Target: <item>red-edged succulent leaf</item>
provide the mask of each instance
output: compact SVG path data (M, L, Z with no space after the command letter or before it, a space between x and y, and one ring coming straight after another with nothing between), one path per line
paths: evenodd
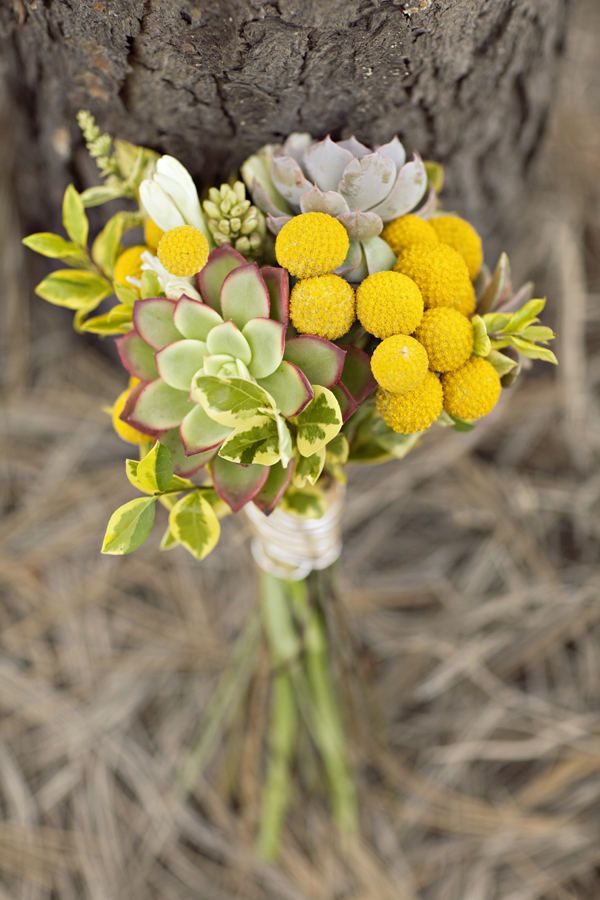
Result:
M231 508L233 512L237 512L257 495L264 486L269 474L269 467L253 464L246 466L242 466L216 456L211 464L210 469L214 488L219 497Z
M272 375L277 369L283 358L285 338L285 328L283 324L267 318L252 318L243 328L242 333L251 350L251 360L248 367L252 377L259 379Z
M339 403L342 414L342 419L344 423L351 417L359 405L341 381L331 389Z
M166 445L171 452L174 474L179 476L188 478L195 474L207 464L214 456L216 450L211 450L196 454L186 455L180 438L178 429L174 429L160 435L159 439L161 444Z
M341 381L357 404L361 403L375 391L377 384L371 372L370 357L365 351L350 345L346 350L346 356Z
M137 386L130 395L121 416L124 421L143 432L153 435L169 430L178 426L186 414L193 408L194 404L190 400L187 392L174 389L158 379L149 383Z
M220 312L220 295L223 282L230 272L239 267L246 265L246 259L231 246L227 245L222 247L214 249L210 254L207 262L203 269L196 276L196 285L205 303Z
M133 376L143 381L153 381L158 375L154 357L155 353L154 348L147 344L136 332L132 331L127 334L117 338L115 342L118 354L125 369Z
M285 469L279 462L269 468L267 480L262 488L254 498L254 504L266 515L270 515L274 510L280 501L292 480L295 464L293 459Z
M311 384L318 384L324 387L330 388L340 380L344 366L346 351L335 344L321 337L310 335L301 335L287 340L285 349L284 358L299 367L304 373Z
M282 361L277 370L269 376L259 380L259 384L273 397L281 413L287 417L297 416L313 398L314 394L310 383L304 373L295 365L286 361Z
M174 314L174 324L185 338L205 341L211 329L222 321L220 314L208 304L199 302L184 295L176 303Z
M174 342L164 347L156 353L156 363L160 376L165 383L175 389L189 393L190 388L193 377L202 366L206 352L206 345L203 341L190 339L182 339Z
M270 299L270 317L287 327L289 320L289 275L287 271L280 267L262 267L260 270L268 290Z
M224 320L232 320L241 330L253 318L268 318L270 311L270 299L266 284L256 264L250 263L236 268L228 274L223 282L221 290L221 312Z
M180 426L179 433L186 455L190 455L211 450L217 449L223 441L231 432L231 427L221 425L209 417L201 406L197 405L183 419Z
M155 349L160 349L168 344L182 338L174 323L175 302L166 298L148 298L135 302L133 309L133 324L138 335L148 344Z

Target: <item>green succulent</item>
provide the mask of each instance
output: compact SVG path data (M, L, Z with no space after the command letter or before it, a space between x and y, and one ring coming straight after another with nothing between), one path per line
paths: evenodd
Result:
M207 218L207 224L216 245L221 246L228 244L246 257L258 257L263 249L266 232L265 215L247 199L245 185L240 181L236 181L233 185L223 184L218 188L214 187L210 188L208 197L202 205Z

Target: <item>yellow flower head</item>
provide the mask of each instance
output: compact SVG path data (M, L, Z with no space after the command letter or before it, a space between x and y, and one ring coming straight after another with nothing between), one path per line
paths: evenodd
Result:
M142 273L141 267L142 263L141 256L148 248L143 245L135 245L124 250L117 259L115 266L113 278L116 283L124 286L131 287L131 284L127 280L128 277L139 279Z
M145 223L144 228L144 238L146 243L153 253L155 253L159 243L164 233L164 231L150 218L148 218Z
M169 273L179 277L189 277L195 275L203 268L207 261L209 253L209 246L205 235L197 228L183 224L164 233L159 242L157 252L159 260Z
M328 274L341 265L345 258L349 247L348 233L342 224L332 216L319 212L308 212L296 216L286 223L276 237L275 252L278 264L288 270L290 274L298 278L306 278Z
M471 224L456 215L445 215L429 219L430 223L440 241L450 246L462 256L467 266L471 280L476 278L481 268L483 261L483 252L481 238Z
M456 310L448 307L437 307L426 311L415 333L415 337L424 347L427 352L431 369L438 372L448 372L460 368L470 357L473 347L473 328L469 319Z
M375 350L371 359L371 368L375 379L384 390L396 393L403 393L414 390L424 379L429 367L428 355L424 348L418 341L411 337L403 335L394 335L385 339Z
M424 307L421 292L416 283L406 276L397 272L383 271L368 276L357 289L357 315L364 329L379 338L386 338L395 334L411 334L421 321Z
M117 397L110 412L111 412L112 425L116 433L125 441L132 444L138 445L148 440L148 436L140 432L133 427L122 420L120 416L125 406L131 392L137 382L137 378L134 382Z
M425 431L437 420L442 411L443 397L441 384L437 376L432 372L427 372L422 382L413 390L404 394L389 393L379 388L376 397L376 408L386 424L396 432L403 434L413 434Z
M332 340L340 337L348 332L355 320L355 299L353 287L337 275L329 274L308 278L297 282L292 290L290 300L290 317L294 326L299 332L316 335Z
M442 376L442 381L444 397L444 409L453 416L460 419L471 421L486 415L493 409L499 399L501 388L500 379L495 369L486 359L474 356L469 359L466 364L456 371L448 373Z
M430 223L414 214L406 214L386 224L380 236L389 244L396 255L400 254L409 246L415 243L439 243L439 238Z
M475 309L475 295L466 264L460 254L446 244L418 243L410 246L400 255L395 266L395 270L401 272L414 280L420 288L426 308L437 307L452 307L469 316Z

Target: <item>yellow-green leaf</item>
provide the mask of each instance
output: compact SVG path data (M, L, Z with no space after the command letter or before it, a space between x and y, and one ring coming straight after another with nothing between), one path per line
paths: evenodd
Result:
M35 290L38 296L55 305L75 310L85 309L90 311L112 293L112 285L105 279L86 270L62 269L54 272L37 285Z
M89 229L89 225L82 198L73 185L69 185L65 191L62 210L63 222L65 229L71 240L81 247L86 247Z
M137 292L134 288L123 285L117 283L113 283L113 288L114 292L121 304L123 304L132 307L139 297Z
M106 313L101 315L92 317L87 319L80 324L80 331L106 336L124 334L130 331L132 326L132 311L131 307L120 304L114 307Z
M132 552L142 545L148 537L154 525L156 498L151 497L145 497L132 500L118 508L112 515L108 523L102 547L102 553L110 555L124 555Z
M273 417L262 416L262 418L253 419L252 423L240 426L225 440L219 451L219 456L230 461L244 465L256 464L270 466L278 462L280 458L280 437L277 423Z
M49 258L60 259L77 266L84 265L88 263L87 253L74 243L66 240L59 235L47 232L35 233L23 238L22 242L26 247L43 256Z
M92 249L92 258L96 264L108 278L112 278L117 257L119 253L121 240L123 232L124 221L121 214L119 213L111 217L93 242Z
M300 454L307 457L317 452L328 444L339 433L342 423L342 416L338 401L331 391L319 385L313 385L314 397L310 403L294 421L297 426L297 447Z
M119 185L102 185L92 187L85 190L80 196L85 207L94 207L124 196L126 192L123 186Z
M320 518L324 515L326 508L326 502L323 492L319 487L307 485L301 488L290 486L284 495L281 502L281 507L284 511L298 516L302 518L314 519Z
M145 492L150 493L159 493L168 489L173 475L173 465L171 452L167 447L157 441L151 450L138 462L136 477Z
M199 492L193 492L180 499L172 509L169 515L169 527L174 539L180 543L196 558L200 560L204 558L213 550L217 543L220 535L220 523L212 507Z

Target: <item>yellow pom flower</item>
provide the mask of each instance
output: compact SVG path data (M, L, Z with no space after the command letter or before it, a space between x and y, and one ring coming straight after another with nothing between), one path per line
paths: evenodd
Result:
M408 214L393 220L385 225L381 237L389 244L396 255L400 255L407 247L415 243L438 243L439 239L431 224L418 216L413 214Z
M429 367L429 361L427 353L423 346L414 338L403 335L394 335L387 338L378 345L371 358L371 367L374 378L384 390L396 393L403 393L414 390L424 379Z
M207 261L209 253L209 246L205 235L198 229L192 226L186 225L171 229L164 233L158 244L157 253L159 260L169 273L179 277L187 277L195 275L203 268Z
M278 264L288 270L290 274L298 278L306 278L328 274L341 265L345 258L349 247L349 239L347 231L339 221L331 216L320 212L310 212L296 216L286 223L276 237L275 252Z
M144 228L144 238L147 245L154 253L156 252L158 245L164 233L164 231L150 218L148 218L145 223Z
M467 266L471 280L476 278L483 263L483 252L481 238L471 224L456 215L445 215L431 218L430 223L440 241L450 246L462 256Z
M144 434L122 420L120 416L125 406L133 387L138 383L138 379L131 379L129 387L122 392L117 398L110 411L114 430L123 440L129 443L137 445L148 440L148 436Z
M377 337L383 339L395 334L411 334L419 324L422 318L424 306L421 292L416 283L406 276L397 272L383 271L368 276L357 289L357 315L365 330Z
M437 420L442 411L443 397L442 388L438 378L433 372L427 372L422 382L413 390L404 394L389 393L379 388L376 397L376 408L386 424L396 432L403 434L413 434L425 431Z
M113 280L117 283L129 287L133 287L127 280L128 277L139 279L142 273L141 266L142 265L141 256L148 248L143 245L135 245L124 250L117 259L114 271Z
M442 381L444 397L444 409L453 416L460 419L471 421L486 415L493 409L499 399L501 388L500 378L491 363L480 357L470 357L466 364L456 371L448 373L442 376Z
M415 337L424 347L427 352L431 369L438 372L448 372L453 371L463 366L470 356L473 348L473 328L469 319L456 310L448 307L437 307L426 311L415 333Z
M394 268L413 279L420 288L426 308L437 307L452 307L467 316L475 311L475 295L466 264L458 252L445 244L418 243L410 246L400 255Z
M348 332L355 319L355 300L354 291L350 284L337 275L330 274L305 279L296 283L291 293L290 302L290 318L295 328L302 333L317 335L331 340L339 338Z

